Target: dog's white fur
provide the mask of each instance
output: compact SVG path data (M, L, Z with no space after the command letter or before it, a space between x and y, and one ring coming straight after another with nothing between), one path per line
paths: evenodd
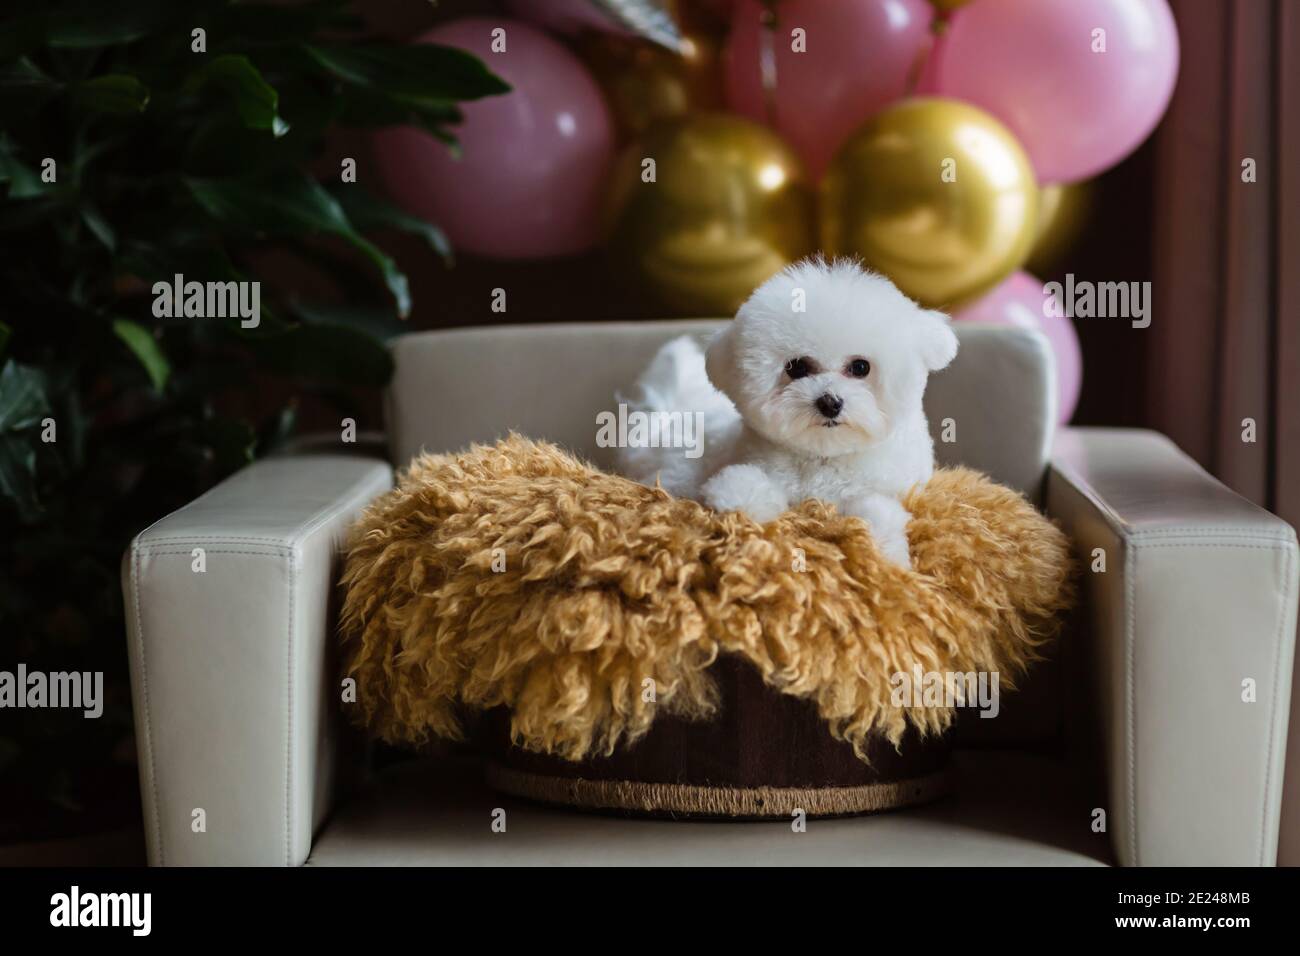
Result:
M910 517L899 500L912 486L928 481L934 468L933 445L921 402L929 373L946 367L957 354L957 340L944 314L919 308L888 280L847 261L826 262L818 258L797 262L763 284L741 307L734 320L710 342L706 354L694 339L683 336L664 345L640 379L631 407L648 412L703 412L704 453L693 459L672 448L627 448L620 451L620 468L629 477L705 503L718 510L739 510L764 523L806 498L822 499L867 522L886 555L901 565L910 565L905 530ZM817 408L817 400L826 394L842 399L842 408L833 420ZM794 359L806 359L812 373L793 379L786 368ZM847 372L854 359L867 359L871 368L864 378Z

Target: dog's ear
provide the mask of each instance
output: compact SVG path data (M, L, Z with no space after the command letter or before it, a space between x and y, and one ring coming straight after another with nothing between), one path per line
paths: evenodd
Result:
M958 349L958 341L947 315L936 310L924 310L919 313L916 325L920 354L927 369L932 372L945 368L956 356Z
M720 391L735 401L733 392L736 383L737 345L735 320L731 321L713 337L706 351L706 374L711 383Z

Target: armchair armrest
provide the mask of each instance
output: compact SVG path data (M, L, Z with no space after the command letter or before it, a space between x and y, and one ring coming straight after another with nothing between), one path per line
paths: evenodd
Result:
M1271 865L1276 857L1297 609L1297 542L1289 524L1231 492L1163 436L1149 431L1114 429L1066 429L1057 441L1047 478L1047 510L1072 537L1082 566L1085 611L1092 636L1109 784L1108 828L1118 859L1126 865ZM1105 571L1094 571L1096 548L1105 553ZM1246 680L1254 681L1254 701L1247 702Z
M274 458L256 462L138 535L123 559L123 583L128 623L128 643L149 861L155 865L294 865L306 859L314 829L328 809L334 767L333 740L339 690L329 667L339 552L349 524L374 497L392 487L392 471L385 461L338 455Z

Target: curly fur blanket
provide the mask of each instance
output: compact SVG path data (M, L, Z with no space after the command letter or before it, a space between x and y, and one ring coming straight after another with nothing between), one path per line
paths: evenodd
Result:
M394 490L373 503L354 528L344 576L347 593L342 616L347 672L356 678L361 722L388 742L422 743L431 735L460 738L459 709L509 708L517 745L577 760L644 736L658 711L705 718L717 704L708 668L722 654L740 655L779 691L812 699L834 734L861 749L869 735L881 732L897 745L909 721L923 733L946 730L954 710L894 703L890 677L896 673L998 671L1005 679L1022 671L1072 599L1071 564L1065 536L1021 496L968 469L942 469L908 500L912 571L883 560L863 523L810 500L765 526L596 470L552 445L513 436L492 446L415 459Z

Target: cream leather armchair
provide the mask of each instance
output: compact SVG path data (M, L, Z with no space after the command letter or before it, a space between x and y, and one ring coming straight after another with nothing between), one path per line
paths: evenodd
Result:
M349 524L417 450L450 450L513 430L558 441L607 466L611 450L594 447L597 419L668 336L710 331L710 321L482 328L409 335L395 342L396 374L388 395L388 459L335 451L261 460L137 536L123 563L142 791L150 863L289 865L444 863L1272 864L1276 853L1297 604L1297 539L1289 525L1231 493L1157 433L1124 430L1056 429L1051 354L1037 332L964 325L958 361L932 381L926 403L933 429L956 440L936 443L941 460L980 468L1041 504L1073 537L1082 568L1083 607L1054 654L1003 705L1003 717L962 728L954 793L934 805L867 817L812 822L802 835L779 823L694 824L609 818L529 805L484 789L473 756L421 757L366 775L358 786L340 786L364 760L345 730L334 618L341 550ZM491 814L507 808L507 833L492 833Z

